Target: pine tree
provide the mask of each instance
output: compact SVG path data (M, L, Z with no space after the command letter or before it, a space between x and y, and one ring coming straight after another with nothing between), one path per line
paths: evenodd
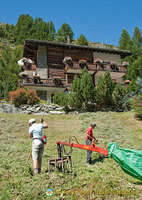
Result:
M131 48L131 39L129 33L128 34L127 30L123 29L121 35L119 42L119 45L120 49L125 50L130 50Z
M87 46L89 45L89 43L85 36L84 36L82 33L78 39L77 38L77 43L78 45Z
M141 55L128 67L127 71L128 69L127 73L126 78L130 80L136 80L138 76L139 77L142 78L142 55Z
M113 97L113 103L116 107L116 108L120 110L124 110L124 105L125 101L124 103L125 99L124 98L126 94L126 91L120 83L116 83L118 84L116 85L112 95Z
M133 54L133 58L136 59L139 57L142 52L141 49L142 51L142 40L141 31L137 28L139 27L135 27L132 39L131 51Z
M32 32L32 37L33 39L42 40L48 40L49 29L49 25L40 18L35 18L34 23L33 21Z
M71 103L69 103L71 107L74 107L78 108L82 106L83 102L83 100L81 88L81 80L76 74L72 83L71 89L70 102Z
M63 23L61 27L57 32L57 34L56 41L66 43L69 36L71 43L73 39L73 34L74 36L72 29L68 24L64 23Z
M94 87L92 79L87 70L86 67L85 67L82 72L81 79L81 86L80 84L81 90L81 96L82 96L85 107L86 108L91 104L89 103L93 103L94 101L95 95L94 91Z
M106 71L104 75L105 83L106 86L105 91L105 95L106 93L105 98L105 102L107 106L110 106L112 103L112 95L114 88L114 83L112 79L109 71Z
M18 78L19 80L18 74L20 71L20 69L17 63L17 59L18 61L22 56L22 52L20 47L16 47L13 54L12 53L10 48L8 46L2 53L2 55L0 59L0 72L1 70L0 77L0 98L7 98L8 96L8 92L12 91L16 89L18 85Z
M111 106L112 104L112 95L114 88L114 84L111 78L110 73L109 71L106 71L104 75L105 76L101 76L98 78L98 82L96 90L97 102L98 106L102 106L106 107L107 106Z
M31 18L28 14L26 15L20 15L18 19L18 21L15 27L15 31L16 43L19 44L23 44L25 40L26 39L30 39L32 35L33 20L32 16Z
M51 21L47 23L49 31L48 36L48 40L50 41L54 41L56 33L56 31L54 25L52 21Z

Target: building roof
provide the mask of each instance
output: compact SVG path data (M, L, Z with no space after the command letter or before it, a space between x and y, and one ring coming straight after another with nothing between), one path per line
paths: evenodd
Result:
M132 54L130 51L124 50L110 49L104 48L100 48L89 46L84 46L73 44L63 43L59 42L55 42L44 40L38 40L28 39L26 40L25 41L25 45L29 43L44 45L56 46L65 47L71 49L80 49L88 51L99 52L109 53L118 54L125 56L128 56Z

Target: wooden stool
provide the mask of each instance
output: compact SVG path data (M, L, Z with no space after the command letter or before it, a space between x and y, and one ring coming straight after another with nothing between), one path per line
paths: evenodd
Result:
M67 163L69 164L69 168L72 172L72 167L71 156L63 156L65 157L57 158L53 158L49 160L48 167L48 174L50 171L50 166L53 165L55 166L55 172L56 170L57 164L59 166L60 165L62 169L62 172L64 172L64 163L68 162Z

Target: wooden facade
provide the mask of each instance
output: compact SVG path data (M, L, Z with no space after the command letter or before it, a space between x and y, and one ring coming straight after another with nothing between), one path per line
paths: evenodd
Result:
M110 49L105 49L76 45L64 43L60 43L47 41L33 40L26 40L25 42L23 56L30 59L34 61L37 71L33 70L34 71L33 76L33 80L31 76L24 82L22 82L23 85L27 85L32 87L36 90L45 90L49 91L52 96L60 89L59 91L64 91L65 89L69 89L72 82L74 78L75 74L81 75L83 67L79 65L79 60L84 58L87 62L87 67L88 71L92 78L94 85L98 84L97 83L97 79L99 75L105 73L106 70L109 69L112 76L114 76L117 80L117 77L122 78L125 73L126 73L127 69L122 66L119 61L122 58L132 54L127 51L114 50ZM117 63L119 62L117 70L112 69L110 64L111 60L107 62L103 60L104 64L102 65L97 64L93 64L96 55L100 55L106 59L109 54L109 58L113 57L113 62L116 56ZM72 65L65 65L62 60L67 56L72 57ZM34 83L34 77L35 73L40 76L40 81ZM32 68L24 71L32 71ZM60 79L60 81L57 82L57 79ZM54 89L52 93L53 87Z

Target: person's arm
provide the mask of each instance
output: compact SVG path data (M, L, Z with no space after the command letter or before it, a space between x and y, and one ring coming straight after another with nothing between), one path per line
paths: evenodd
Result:
M43 121L43 122L44 127L42 128L48 128L48 127L47 123Z
M32 138L33 138L33 137L32 133L29 133L29 137Z
M98 140L93 136L92 138L87 132L87 137L93 141L94 143L95 141L98 142Z
M45 123L42 117L41 120L41 124L42 122L44 127L42 128L48 128L48 126L46 122Z
M87 132L87 137L92 140L95 138L93 137L91 137Z
M33 136L32 131L30 126L29 131L29 137L32 138Z

